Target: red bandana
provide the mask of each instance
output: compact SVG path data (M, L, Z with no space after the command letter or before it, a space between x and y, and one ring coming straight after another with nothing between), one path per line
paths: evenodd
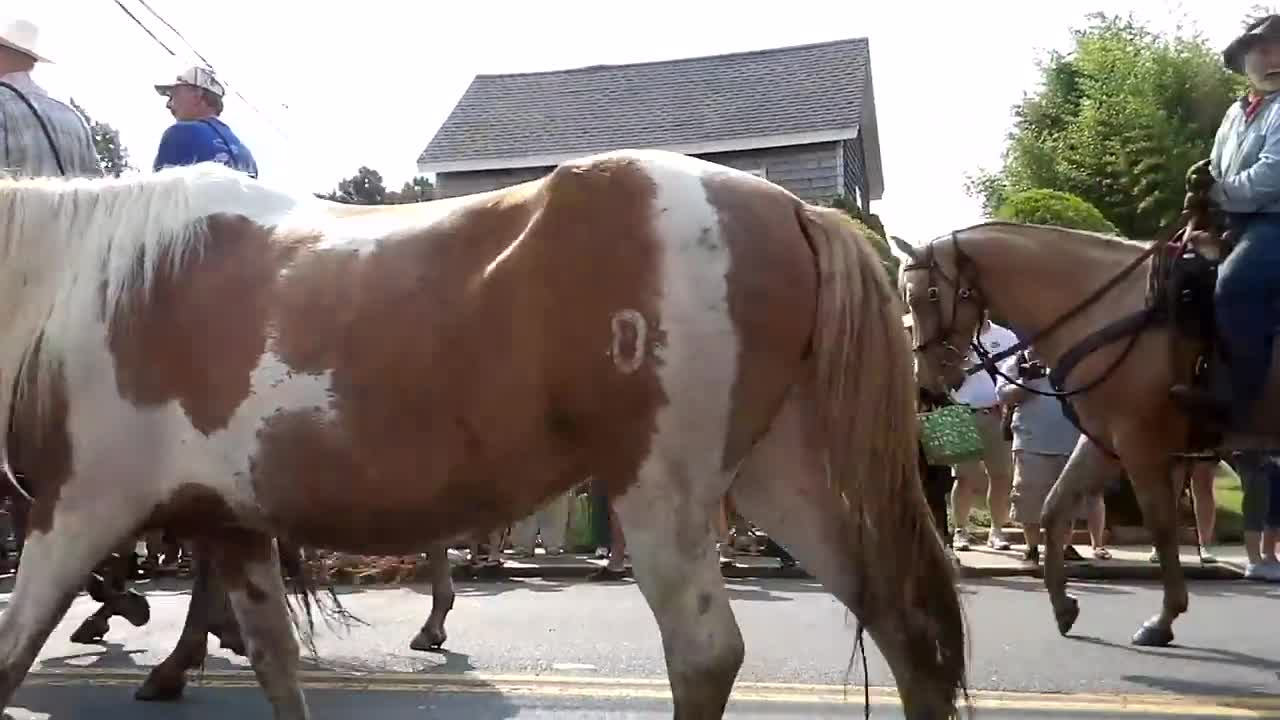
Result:
M1261 108L1266 99L1265 95L1259 94L1251 89L1247 97L1248 104L1244 111L1246 122L1251 121Z

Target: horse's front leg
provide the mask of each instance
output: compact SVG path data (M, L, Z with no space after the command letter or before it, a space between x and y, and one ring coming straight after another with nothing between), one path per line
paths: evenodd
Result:
M143 520L136 509L149 504L124 500L104 490L106 483L92 483L82 476L74 475L66 481L57 497L39 496L24 550L24 560L18 570L9 604L0 616L0 710L8 705L52 631L63 618L91 570L113 547L127 538L130 531Z
M1144 517L1144 522L1150 533L1159 557L1163 590L1163 603L1161 612L1147 620L1132 637L1133 644L1144 646L1167 646L1174 640L1173 622L1188 609L1189 601L1184 575L1180 562L1177 533L1177 494L1171 490L1171 473L1182 468L1170 461L1168 448L1157 451L1164 459L1154 457L1129 473Z
M447 638L445 627L445 621L454 603L455 596L452 578L452 570L447 553L447 543L442 542L433 544L429 548L429 566L432 591L432 607L429 617L410 644L411 649L419 651L430 651L442 647Z
M1050 490L1042 510L1042 526L1045 536L1044 583L1049 595L1058 629L1064 636L1070 631L1079 615L1079 604L1077 599L1067 593L1062 538L1074 518L1074 512L1083 497L1099 489L1107 476L1116 469L1116 464L1093 442L1086 437L1081 436L1061 475Z

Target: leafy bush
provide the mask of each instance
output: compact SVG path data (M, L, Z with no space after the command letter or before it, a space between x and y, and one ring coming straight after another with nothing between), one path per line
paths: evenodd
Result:
M995 219L1005 221L1056 226L1103 233L1118 234L1116 227L1104 217L1098 209L1078 196L1061 191L1045 189L1032 189L1010 194L995 213Z

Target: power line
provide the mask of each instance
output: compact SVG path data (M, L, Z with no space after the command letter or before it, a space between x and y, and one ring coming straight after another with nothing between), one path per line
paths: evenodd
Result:
M212 70L214 70L213 64L211 63L193 47L189 41L171 24L166 19L161 16L144 0L137 0L138 3L154 16L179 38L192 52L198 58L208 67Z
M118 0L114 0L115 4L121 8L129 17L166 51L172 56L176 57L176 53L166 45L148 28L126 7Z
M213 72L214 67L176 28L157 12L144 0L137 0L140 4L161 22L183 42L199 60ZM281 128L267 115L260 110L231 85L227 87L247 106L263 119L278 133L287 140L290 136ZM172 56L177 57L176 53L166 45L130 11L118 0L113 1L138 25Z

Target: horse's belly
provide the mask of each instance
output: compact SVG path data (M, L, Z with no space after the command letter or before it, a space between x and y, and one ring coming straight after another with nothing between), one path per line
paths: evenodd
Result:
M280 413L264 420L250 464L255 501L275 531L299 543L358 552L389 553L423 551L430 542L449 539L471 531L492 529L533 512L544 495L564 491L581 478L542 449L526 451L488 446L485 453L469 450L454 426L387 427L375 437L362 437L342 429L350 425L312 412Z

